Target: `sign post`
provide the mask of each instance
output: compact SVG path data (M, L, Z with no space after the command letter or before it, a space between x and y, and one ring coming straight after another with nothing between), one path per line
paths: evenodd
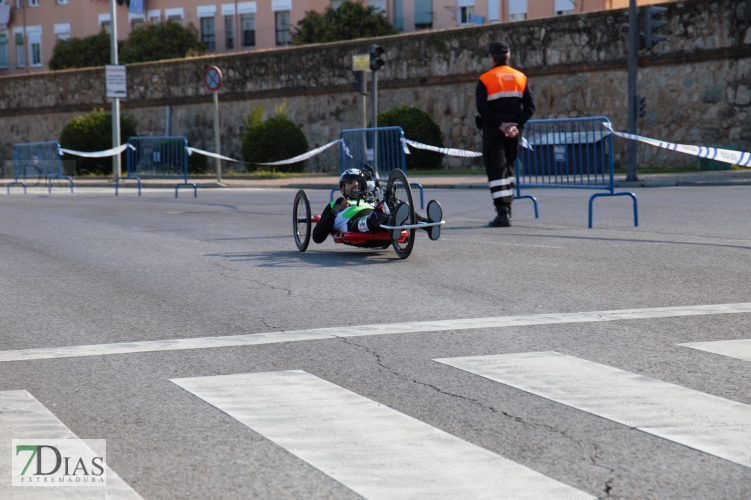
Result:
M112 141L113 147L120 147L120 114L119 97L125 97L125 91L122 92L123 95L114 95L120 93L114 92L110 97L109 86L109 71L106 69L107 91L107 96L112 99ZM115 0L110 0L110 17L111 35L110 39L111 55L111 63L114 67L118 67L117 26L117 20L115 4ZM113 179L117 179L121 174L121 158L119 154L113 156ZM120 65L123 85L125 81L125 68Z
M363 115L362 128L367 128L367 104L366 100L367 92L367 73L370 69L369 54L361 54L357 55L352 55L352 72L359 72L361 85L357 90L363 97L361 98L362 102L362 111Z
M209 90L213 93L214 109L214 127L215 149L215 154L221 154L220 141L219 113L218 92L222 85L223 80L221 71L215 66L210 66L206 71L204 75L204 83ZM220 158L216 158L216 172L217 182L222 182L221 162Z

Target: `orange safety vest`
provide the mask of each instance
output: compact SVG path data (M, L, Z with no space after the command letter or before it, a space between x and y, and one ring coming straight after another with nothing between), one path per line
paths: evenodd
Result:
M508 66L497 66L480 76L480 79L485 86L487 91L487 100L490 101L501 98L513 97L522 98L527 85L527 77L522 73Z

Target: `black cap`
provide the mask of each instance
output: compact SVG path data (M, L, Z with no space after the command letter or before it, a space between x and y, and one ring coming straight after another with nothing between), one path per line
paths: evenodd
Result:
M508 44L502 41L494 41L489 44L488 50L488 55L503 55L508 54L510 50Z

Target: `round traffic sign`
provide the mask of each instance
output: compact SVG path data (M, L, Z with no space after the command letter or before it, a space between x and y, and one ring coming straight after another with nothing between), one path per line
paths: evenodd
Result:
M217 91L221 88L222 82L222 75L220 70L215 66L210 66L206 71L204 75L204 83L210 91Z

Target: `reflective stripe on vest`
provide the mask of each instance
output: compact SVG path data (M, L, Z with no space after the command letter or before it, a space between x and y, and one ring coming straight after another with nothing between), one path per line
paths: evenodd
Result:
M358 205L356 200L349 199L350 205L339 213L338 215L348 220L364 210L372 210L375 208L372 204L366 203L362 201ZM336 202L332 201L330 205L332 209Z
M485 86L488 94L487 100L490 101L501 98L508 97L515 97L522 98L527 82L526 76L522 73L508 66L497 66L479 77Z

